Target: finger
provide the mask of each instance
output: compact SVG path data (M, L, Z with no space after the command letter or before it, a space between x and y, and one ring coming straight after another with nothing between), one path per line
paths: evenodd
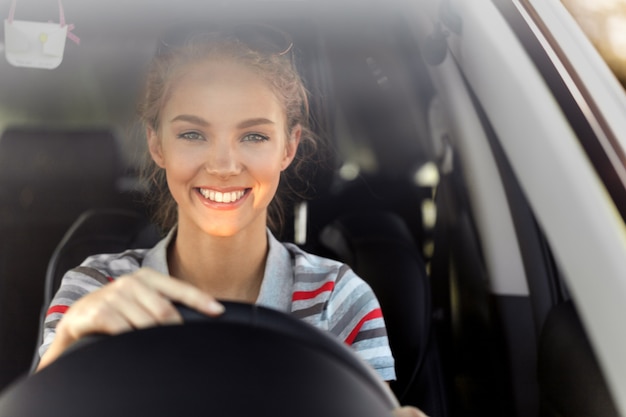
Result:
M136 299L133 302L137 308L141 308L143 313L149 316L149 320L139 316L137 320L147 320L144 322L137 322L138 328L142 328L157 324L160 325L168 325L179 324L183 322L182 317L171 301L161 293L151 289L150 290L135 294Z
M134 275L143 282L149 285L169 299L186 305L210 316L216 316L224 313L224 306L213 297L187 282L181 281L147 268L141 268Z
M393 416L396 417L427 417L425 414L418 409L414 407L410 406L406 406L404 407L398 408L393 411Z
M128 320L115 309L111 309L107 304L102 302L99 297L94 297L88 298L86 297L73 305L58 324L58 332L62 329L70 336L71 340L77 340L85 336L93 334L105 334L114 335L132 330L132 325Z
M168 300L151 287L132 277L124 277L80 299L68 311L64 320L73 335L79 337L92 333L116 334L135 329L151 327L164 322L172 322L181 321L180 317ZM143 306L146 301L150 305L159 305L159 298L161 305L169 305L169 314L155 316L150 309ZM166 306L163 310L168 311Z
M100 334L115 335L132 331L134 328L133 324L129 321L127 316L122 314L116 310L111 310L106 314L102 314L98 315L96 320L94 320L92 326L83 326L83 333L81 337L91 334Z
M161 325L182 323L182 319L179 314L168 299L152 288L132 278L126 278L118 282L116 291L112 291L107 300L110 304L110 308L115 310L128 321L133 328L140 329Z

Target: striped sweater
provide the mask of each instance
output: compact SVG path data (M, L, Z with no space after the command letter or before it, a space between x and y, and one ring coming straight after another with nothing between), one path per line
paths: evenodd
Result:
M353 348L361 358L372 366L383 380L395 380L394 362L389 346L385 325L378 301L369 286L346 265L335 261L310 254L290 243L279 243L268 230L269 250L263 281L256 304L289 313L321 329L328 331ZM66 273L59 289L52 301L45 320L43 343L39 350L40 356L47 350L55 336L56 325L70 306L79 298L117 278L143 267L148 267L169 275L167 263L167 248L175 233L174 229L168 236L151 249L136 249L117 254L103 254L89 257L78 267Z

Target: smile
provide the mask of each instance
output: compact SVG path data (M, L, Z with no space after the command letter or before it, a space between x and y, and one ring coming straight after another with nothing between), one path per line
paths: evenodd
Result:
M243 190L228 192L222 192L200 188L199 191L202 196L207 199L214 202L221 203L233 203L241 199L245 194L247 190Z

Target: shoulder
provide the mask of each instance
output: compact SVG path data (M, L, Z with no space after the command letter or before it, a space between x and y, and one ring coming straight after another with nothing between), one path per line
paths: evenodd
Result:
M291 255L293 260L294 272L297 274L324 275L331 274L337 274L344 270L350 268L345 264L338 261L313 254L305 251L296 245L291 243L283 243Z
M144 257L147 250L141 249L135 249L116 254L100 254L91 256L86 259L78 266L66 272L62 278L60 290L68 289L70 288L82 295L110 282L121 276L132 272L140 268Z
M309 253L295 245L290 243L284 243L284 245L290 253L292 258L294 277L294 290L311 290L317 288L321 285L329 290L335 290L338 285L355 284L362 284L366 285L364 281L355 274L349 266L341 262Z
M128 250L121 253L113 254L101 254L90 256L76 269L81 270L91 269L99 272L104 275L113 279L132 272L140 268L149 249L134 249Z

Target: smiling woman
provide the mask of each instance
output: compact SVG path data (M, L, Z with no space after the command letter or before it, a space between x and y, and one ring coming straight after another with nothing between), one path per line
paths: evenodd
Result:
M293 163L303 142L314 140L308 128L308 100L305 88L288 53L292 46L266 49L266 44L251 44L238 35L240 27L237 32L221 31L190 36L180 47L164 42L151 65L139 111L145 129L151 163L146 172L155 189L150 192L158 202L156 209L167 236L152 248L91 256L77 268L67 272L46 316L39 369L47 367L75 342L94 333L116 335L132 330L179 323L183 320L174 305L180 303L210 316L219 316L225 309L218 299L262 305L291 314L308 323L329 332L348 345L386 381L396 380L395 369L380 305L370 287L345 264L308 253L292 244L278 242L272 232L280 224L281 214L277 193L283 172L299 165ZM251 29L261 36L269 27L248 24L246 34ZM405 409L406 413L419 413L414 409Z
M287 168L295 156L301 134L299 125L287 135L282 106L263 80L240 64L220 63L217 58L208 56L206 62L185 70L184 74L173 81L169 98L161 111L161 120L157 130L147 128L152 158L159 167L165 170L169 189L178 207L178 230L188 226L190 219L181 216L191 215L197 227L224 236L231 235L245 225L260 221L257 227L265 228L265 212L277 190L281 172ZM195 210L181 210L181 205L188 205L201 211L194 214ZM203 212L208 208L215 210L216 214L209 217ZM243 198L231 202L230 196L240 194ZM205 197L211 194L219 196L219 201ZM229 219L225 224L217 217L218 213L224 220ZM234 214L241 220L233 222ZM206 198L198 200L198 194ZM243 210L251 210L242 216ZM232 230L234 224L240 225Z
M212 111L212 118L197 114L195 105L202 102L202 95L195 91L198 83L220 80L219 85L213 85L214 92L204 102L230 118L232 126L243 136L239 139L242 149L247 149L259 138L273 139L270 144L254 150L265 149L283 140L282 135L293 136L284 144L295 143L287 164L280 168L282 172L296 158L292 170L297 176L302 164L296 154L296 150L306 158L316 146L314 136L308 127L308 102L304 86L295 72L288 52L292 44L287 35L272 27L256 25L236 25L235 30L224 33L196 35L183 41L183 47L178 49L170 45L175 42L180 43L180 34L175 32L168 36L176 41L164 40L149 74L143 99L140 104L140 116L152 139L161 134L177 135L188 140L192 138L203 139L209 145L215 145L216 129L221 128L223 133L224 125L214 125L220 118ZM146 176L157 188L158 192L151 194L156 200L158 222L167 230L174 225L176 213L175 205L165 187L164 171L153 163L154 158L149 158L145 170ZM283 204L280 194L274 198L269 206L269 225L275 232L279 231L283 214ZM262 116L255 112L260 97L274 104ZM251 37L270 53L263 55L248 47L247 40ZM224 60L243 64L223 67L206 65ZM171 114L171 104L185 102L189 107L177 109L180 113ZM252 95L243 80L250 80L261 95ZM163 97L168 97L170 106L163 106ZM171 89L177 86L177 94L170 98ZM277 37L279 41L277 47L269 47ZM165 81L168 77L172 80L169 88ZM219 157L214 148L209 154ZM189 99L189 95L196 93L196 99ZM158 148L151 146L152 156ZM249 114L244 118L239 112ZM289 181L283 181L283 186L288 185ZM238 37L243 32L243 41ZM254 74L245 68L254 70ZM237 121L233 115L240 117ZM238 94L230 94L231 90Z

